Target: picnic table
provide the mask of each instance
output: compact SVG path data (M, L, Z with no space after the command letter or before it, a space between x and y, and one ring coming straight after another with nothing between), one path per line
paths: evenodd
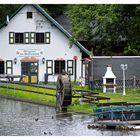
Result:
M19 78L19 81L22 81L22 77L23 79L24 75L19 75L5 74L0 74L0 79L5 79L9 81L15 81L13 80Z

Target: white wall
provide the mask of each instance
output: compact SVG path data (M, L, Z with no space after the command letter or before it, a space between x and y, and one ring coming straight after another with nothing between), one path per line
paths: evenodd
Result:
M49 21L36 10L33 6L29 5L26 5L22 10L18 12L16 16L12 18L7 26L2 28L0 31L0 58L6 61L7 60L14 60L15 56L18 60L16 66L13 62L13 74L21 74L21 64L20 60L24 57L20 57L17 53L17 51L19 51L22 49L38 49L43 52L43 54L39 56L35 56L39 59L39 81L44 81L44 74L46 71L46 63L42 65L42 58L44 57L45 59L54 60L58 58L62 58L66 60L72 59L76 55L78 56L77 67L77 77L78 79L80 75L81 77L81 53L79 48L74 45L70 50L69 45L69 41L67 37L54 26L51 25ZM49 44L9 44L9 32L50 32L51 34L51 43ZM36 20L40 20L40 19L44 21L43 28L37 28L36 24ZM32 11L33 13L33 19L27 19L26 16L26 12L28 11ZM53 76L49 76L49 81L53 81ZM74 76L72 76L72 81L74 78ZM56 76L54 78L56 81Z

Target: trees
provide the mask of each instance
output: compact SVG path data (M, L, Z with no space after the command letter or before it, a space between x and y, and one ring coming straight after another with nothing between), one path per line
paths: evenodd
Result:
M76 4L78 5L40 5L54 18L66 12L70 20L70 22L72 29L73 37L77 38L80 42L82 40L87 42L88 45L93 47L94 49L94 53L98 55L113 55L113 52L120 50L125 54L123 55L140 55L140 17L140 5L118 5L114 4L106 5L108 4L100 5L80 5ZM19 6L20 5L0 5L0 14L1 18L0 19L0 23L1 23L6 19L6 15L9 15L15 11Z
M85 40L94 47L94 50L97 54L102 55L112 55L113 46L115 45L116 47L122 45L122 43L125 44L124 54L127 55L140 55L140 46L139 48L140 42L140 23L139 25L140 20L139 15L140 17L140 5L118 5L113 4L109 5L74 5L68 9L68 15L71 21L72 31L73 32L75 37L79 39Z
M1 18L0 19L0 24L3 23L4 20L6 20L6 16L9 15L10 15L20 7L22 5L12 4L7 4L9 5L5 4L1 4L0 7L0 12L1 10L0 15ZM39 5L46 10L52 17L55 17L60 15L63 14L67 6L68 5L51 5L53 4L48 5L42 4L43 5Z
M0 18L1 16L0 20L0 24L1 24L6 20L6 16L9 15L15 11L20 5L14 4L8 5L10 4L6 5L8 4L1 4L0 7Z
M63 14L67 8L67 5L57 5L51 4L47 5L44 4L40 5L40 6L46 10L53 18Z

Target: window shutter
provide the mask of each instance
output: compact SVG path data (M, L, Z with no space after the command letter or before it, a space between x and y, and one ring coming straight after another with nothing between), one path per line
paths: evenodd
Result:
M9 44L14 44L14 32L9 32Z
M13 74L13 61L11 60L7 60L6 63L6 74Z
M24 35L25 39L24 37L25 41L24 39L25 44L29 44L29 32L25 32Z
M53 73L53 60L46 60L46 71L48 75L52 75Z
M45 32L45 42L46 44L50 44L50 32Z
M73 60L67 60L67 72L71 73L69 74L72 75L73 75Z
M31 44L35 44L35 32L31 32L30 35L30 42Z

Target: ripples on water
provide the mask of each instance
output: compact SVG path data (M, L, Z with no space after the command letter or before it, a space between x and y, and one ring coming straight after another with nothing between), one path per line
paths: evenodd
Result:
M61 115L56 114L56 112L54 108L53 108L37 105L15 101L4 99L0 99L0 135L3 136L10 136L14 135L22 136L26 135L27 136L56 136L101 136L105 135L110 136L125 136L132 135L130 136L136 135L140 135L140 131L113 131L107 130L89 129L88 130L87 125L94 120L92 116L75 114Z

